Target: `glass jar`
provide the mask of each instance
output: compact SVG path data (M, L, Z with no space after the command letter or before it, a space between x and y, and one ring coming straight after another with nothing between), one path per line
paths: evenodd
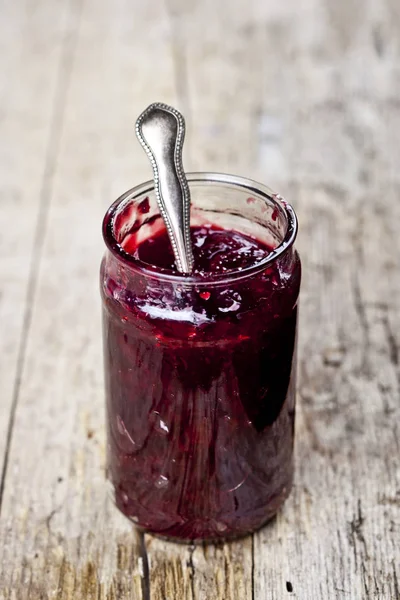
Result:
M260 527L274 515L290 492L293 475L297 308L301 272L300 261L293 245L297 231L296 215L290 205L267 188L248 179L213 173L188 174L192 201L191 226L208 223L254 237L272 250L261 262L245 268L199 276L165 272L134 257L123 249L126 243L138 245L164 228L151 181L126 192L109 209L102 224L107 250L101 266L107 421L107 470L118 508L143 530L178 540L212 540L243 535Z

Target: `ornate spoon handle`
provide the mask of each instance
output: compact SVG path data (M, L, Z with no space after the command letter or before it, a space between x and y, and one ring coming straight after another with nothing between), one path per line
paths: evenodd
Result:
M182 166L182 150L185 133L185 124L183 116L176 109L161 103L154 103L149 106L139 117L136 123L136 133L139 140L149 157L153 170L155 190L160 212L164 220L174 253L175 261L178 271L185 273L191 273L193 266L193 257L190 234L190 192L187 180Z

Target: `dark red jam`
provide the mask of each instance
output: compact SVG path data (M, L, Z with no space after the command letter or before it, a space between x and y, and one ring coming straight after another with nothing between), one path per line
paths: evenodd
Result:
M103 260L101 276L104 305L104 336L108 437L108 475L114 487L117 507L142 528L167 537L185 540L201 540L239 536L258 528L274 515L290 491L293 471L292 461L295 400L295 348L298 294L300 282L300 260L292 247L268 265L261 266L272 250L260 242L238 232L204 226L191 229L196 271L190 280L165 277L176 272L171 247L164 229L138 245L134 235L128 235L120 245L140 262L131 266L110 251ZM159 275L145 271L146 263L158 267ZM249 275L241 272L259 263L259 269Z
M254 239L234 231L228 231L212 226L191 228L192 245L194 257L194 274L203 275L226 272L230 270L245 268L257 263L268 256L270 249ZM138 246L130 247L129 243L124 245L124 249L146 263L164 269L176 272L176 268L171 244L165 231L162 231L157 235L148 239Z

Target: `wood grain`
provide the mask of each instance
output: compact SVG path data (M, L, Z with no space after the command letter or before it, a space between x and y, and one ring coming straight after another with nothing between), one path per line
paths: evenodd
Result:
M0 375L2 396L0 406L0 456L1 474L5 471L8 445L13 422L15 405L23 370L26 340L31 321L30 303L29 299L36 285L37 264L41 251L41 233L51 185L54 152L59 140L59 113L62 103L63 88L62 84L68 52L67 26L70 15L67 5L58 10L51 2L44 2L34 11L30 10L29 2L5 3L0 21L0 68L1 74L0 97L1 133L0 235L0 346L1 350ZM0 504L4 482L1 475ZM52 30L48 31L48 20L52 20Z
M394 81L398 66L394 40L388 35L377 48L376 31L385 27L384 7L372 3L360 21L360 3L314 3L314 10L321 9L320 29L309 36L307 49L296 38L298 23L293 13L283 17L281 25L293 43L293 55L303 64L301 80L293 60L281 63L284 71L292 77L291 92L298 102L291 106L289 130L302 132L293 139L286 154L291 177L286 194L296 203L303 230L298 245L303 257L304 277L300 330L300 391L296 449L297 478L295 491L273 528L267 528L255 537L255 597L283 598L287 592L287 581L298 598L398 598L399 541L399 390L398 331L399 279L393 274L400 260L400 246L395 224L399 224L397 162L399 149L391 146L392 132L400 116ZM325 47L316 52L323 38Z
M68 0L60 9L48 0L14 1L0 17L3 137L2 168L1 254L0 279L1 351L0 458L6 457L0 529L0 599L230 600L400 599L400 473L399 469L400 331L399 147L400 105L400 11L395 0L306 0L302 1L182 0ZM264 181L288 198L298 210L301 232L298 243L304 267L301 307L296 457L297 473L294 491L277 518L256 535L229 544L201 546L176 545L136 533L107 499L103 472L105 451L99 305L96 274L102 251L99 225L106 206L123 191L150 176L150 168L133 135L133 119L149 102L158 100L176 104L188 117L186 169L231 171Z

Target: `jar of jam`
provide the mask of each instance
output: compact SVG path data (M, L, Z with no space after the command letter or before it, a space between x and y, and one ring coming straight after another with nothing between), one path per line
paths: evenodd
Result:
M107 250L101 266L107 418L107 471L118 508L143 530L177 540L197 541L240 536L259 528L277 512L292 486L295 401L297 308L301 274L300 259L293 245L297 231L296 215L290 205L264 186L244 178L213 173L188 174L191 197L191 233L195 263L191 275L176 271L173 254L150 181L125 193L109 208L102 226Z

